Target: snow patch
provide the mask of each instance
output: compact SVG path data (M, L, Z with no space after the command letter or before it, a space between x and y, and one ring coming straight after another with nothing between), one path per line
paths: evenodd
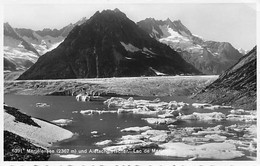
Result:
M153 33L158 34L159 34L154 28L153 26L152 31Z
M73 133L67 130L47 122L34 118L31 119L40 126L42 127L39 127L41 128L30 125L24 123L16 122L15 121L15 117L5 112L4 113L4 129L11 132L16 134L24 138L29 140L34 144L44 147L49 147L55 142L70 138L73 136Z
M156 70L151 67L149 68L158 76L163 76L168 75L163 73L162 73L157 70Z
M126 50L130 52L136 52L141 50L130 43L126 44L124 42L120 42L121 44L125 49Z

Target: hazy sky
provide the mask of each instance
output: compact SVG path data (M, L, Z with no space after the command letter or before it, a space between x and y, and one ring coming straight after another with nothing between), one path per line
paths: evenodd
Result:
M4 5L4 22L9 22L10 25L16 28L28 28L38 30L45 28L62 28L70 23L74 23L83 17L89 18L98 10L119 8L123 12L131 19L136 22L144 19L148 17L164 20L168 18L175 20L179 19L192 33L201 36L206 40L225 41L230 42L235 47L250 50L256 45L256 8L255 4L241 3L209 3L193 4L189 3L181 4L166 3L154 4L149 3L143 4L128 4L105 3L101 4L22 4Z

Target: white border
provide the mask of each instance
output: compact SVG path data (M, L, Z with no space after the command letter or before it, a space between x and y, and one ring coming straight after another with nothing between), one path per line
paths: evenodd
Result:
M257 131L257 146L258 144L257 153L257 161L191 161L193 162L185 161L64 161L57 161L35 162L3 162L3 130L1 130L0 135L0 139L1 143L0 146L0 165L23 165L27 166L44 165L58 166L63 165L106 165L110 166L115 165L130 165L151 166L157 165L166 166L183 166L187 165L198 166L254 166L260 165L260 138L260 132ZM260 49L260 12L260 0L160 0L98 0L61 0L4 0L0 1L0 50L2 57L3 57L3 11L4 5L11 4L101 4L108 3L106 4L118 3L118 4L122 3L126 4L135 3L164 3L162 4L171 3L257 3L257 28L256 26L257 34L257 51L259 55ZM3 58L0 59L0 76L1 80L0 93L1 91L0 103L3 103ZM3 111L0 111L0 115L1 117L0 121L1 129L3 129ZM260 95L258 88L260 84L257 76L257 102ZM257 115L257 127L258 131L260 131L260 126L259 122L260 112ZM257 67L257 75L260 75L259 66L258 64ZM257 63L260 64L260 59L257 57ZM257 111L259 107L260 109L258 101L257 103Z

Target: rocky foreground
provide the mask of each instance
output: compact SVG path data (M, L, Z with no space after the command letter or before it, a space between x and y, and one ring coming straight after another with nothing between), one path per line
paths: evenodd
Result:
M48 160L50 156L47 149L49 147L55 142L70 138L73 136L73 133L48 122L37 119L20 112L18 109L5 105L4 106L4 161L41 161Z
M256 64L256 46L251 51L244 56L233 66L221 75L220 74L219 78L202 90L197 93L194 98L204 102L207 102L216 104L220 104L231 105L246 109L256 109Z

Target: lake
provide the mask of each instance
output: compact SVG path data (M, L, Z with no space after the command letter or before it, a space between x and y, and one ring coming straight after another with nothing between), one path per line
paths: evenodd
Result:
M152 153L140 153L136 152L115 154L106 154L102 153L102 149L94 144L97 142L108 140L115 141L127 133L122 133L120 130L129 127L140 126L138 127L149 126L154 129L163 130L168 130L167 125L155 125L145 122L147 121L140 119L150 117L147 115L139 115L128 113L116 114L118 113L110 113L86 115L79 113L82 110L117 110L117 108L109 108L102 101L86 102L79 102L72 96L42 96L16 95L8 94L4 96L4 102L8 105L17 108L22 112L37 118L43 119L49 121L61 119L69 119L73 122L67 126L63 127L77 135L71 139L60 142L54 145L52 148L55 152L51 156L50 160L80 160L84 161L91 160L185 160L181 158L162 156L156 156ZM191 121L187 120L187 121L177 123L177 128L194 127L213 127L217 125L229 126L235 124L243 124L246 122L240 121L214 121L210 122L200 121ZM180 96L174 97L158 97L163 101L168 102L174 100L178 102L194 103L195 101L186 97ZM197 108L191 108L185 113L190 114L194 112L212 112L212 110L209 110ZM134 97L135 100L143 99L152 100L157 97ZM217 109L213 112L220 112L227 114L230 109ZM35 103L45 103L49 105L49 107L37 107ZM256 156L256 154L245 151L246 156ZM234 160L249 160L245 157L241 157ZM69 156L67 152L75 152L75 155ZM255 124L255 122L247 122L251 124ZM60 155L56 154L57 151ZM67 155L65 157L61 155Z

